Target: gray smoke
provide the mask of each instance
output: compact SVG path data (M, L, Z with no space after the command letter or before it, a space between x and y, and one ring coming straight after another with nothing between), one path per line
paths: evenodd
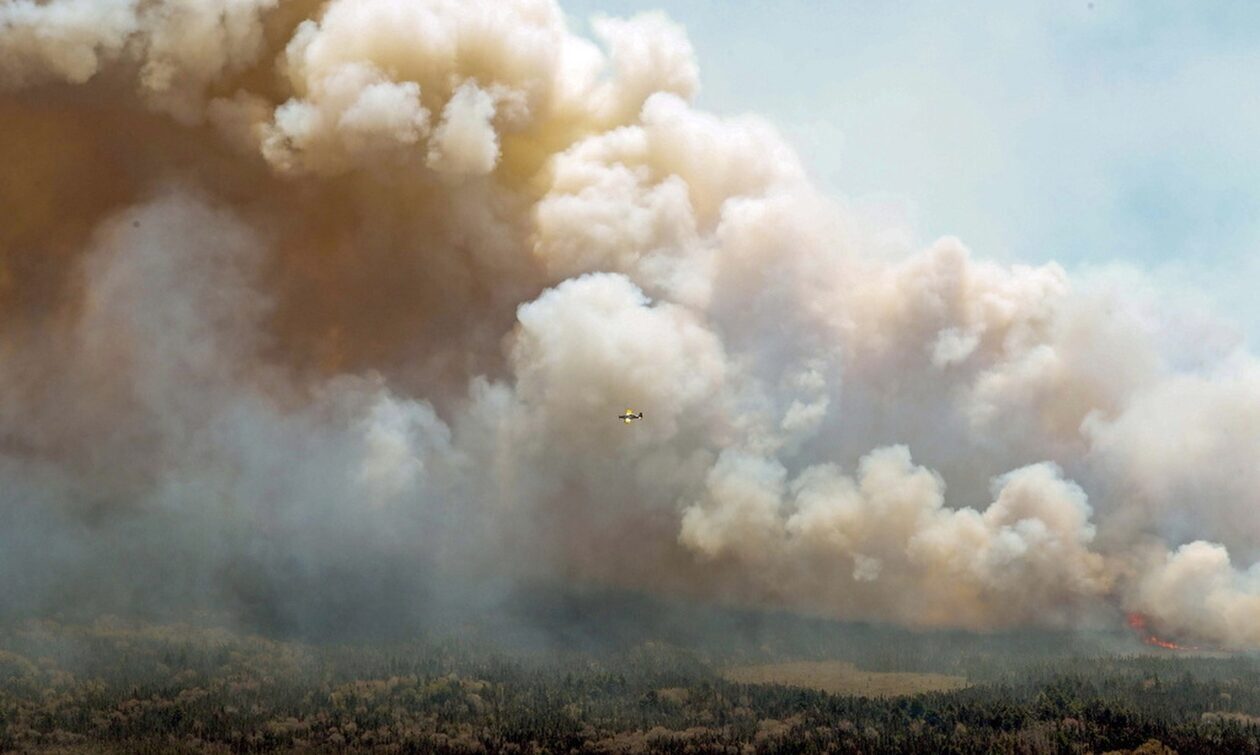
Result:
M0 563L2 611L214 609L283 622L418 621L445 600L475 601L524 579L623 588L918 626L1096 626L1140 610L1157 630L1234 648L1260 645L1260 503L1260 360L1230 346L1189 360L1175 320L1150 316L1149 297L1114 284L1074 281L1058 266L1002 265L975 259L953 238L907 254L889 248L887 230L818 191L774 128L753 116L723 120L693 108L699 73L684 32L659 13L594 23L598 44L573 34L552 0L331 0L324 2L177 0L16 0L0 7ZM614 420L627 405L647 413L629 428Z

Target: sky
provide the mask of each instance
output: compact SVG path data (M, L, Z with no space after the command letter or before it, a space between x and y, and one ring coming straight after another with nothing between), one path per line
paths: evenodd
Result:
M1252 292L1260 270L1260 119L1260 100L1253 96L1260 69L1260 4L1116 1L946 3L927 0L895 3L725 0L568 0L562 3L580 29L593 14L625 15L658 8L686 27L701 66L700 106L724 114L753 112L771 120L790 138L819 182L837 194L904 222L920 245L943 235L955 235L982 257L1009 261L1060 262L1077 276L1138 269L1167 297L1190 309L1204 309L1238 326L1253 349L1260 341L1260 305Z

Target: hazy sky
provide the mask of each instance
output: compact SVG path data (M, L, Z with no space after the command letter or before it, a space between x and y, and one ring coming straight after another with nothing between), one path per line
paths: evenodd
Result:
M721 0L563 0L579 28L591 14L623 15L659 7L685 26L699 56L702 76L701 106L723 113L755 112L770 118L792 139L821 183L854 200L878 205L911 223L921 242L952 233L985 257L1035 261L1056 260L1078 272L1088 267L1130 265L1150 272L1164 289L1210 299L1214 310L1244 326L1253 345L1260 342L1260 306L1252 290L1260 274L1260 103L1260 3L1087 0L958 4L928 0L899 3Z

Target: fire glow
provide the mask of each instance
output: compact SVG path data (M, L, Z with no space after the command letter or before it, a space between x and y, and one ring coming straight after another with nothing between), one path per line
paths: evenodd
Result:
M1138 634L1144 644L1169 650L1183 651L1199 649L1192 646L1187 646L1160 639L1148 629L1146 616L1136 612L1129 612L1127 616L1127 625Z

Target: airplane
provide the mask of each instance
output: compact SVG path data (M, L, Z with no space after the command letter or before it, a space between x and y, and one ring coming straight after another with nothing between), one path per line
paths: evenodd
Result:
M643 419L643 412L641 411L636 414L633 409L627 408L624 414L618 416L618 418L624 421L624 423L629 424L636 420Z

